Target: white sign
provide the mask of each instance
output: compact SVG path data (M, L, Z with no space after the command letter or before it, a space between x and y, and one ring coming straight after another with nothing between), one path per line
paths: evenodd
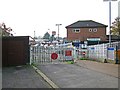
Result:
M65 56L65 60L73 60L73 57L71 56Z
M100 41L100 38L87 38L88 41Z
M85 44L81 44L81 48L87 48L87 45Z
M112 48L108 48L108 59L113 60L114 60L115 55L114 48L110 47Z

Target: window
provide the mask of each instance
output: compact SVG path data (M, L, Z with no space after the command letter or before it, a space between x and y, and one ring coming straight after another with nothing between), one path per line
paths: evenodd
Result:
M73 32L78 33L80 32L80 29L73 29Z
M93 28L92 30L90 27L89 32L97 32L97 28Z
M97 28L95 28L94 27L93 32L97 32Z
M92 32L92 29L89 29L89 32Z

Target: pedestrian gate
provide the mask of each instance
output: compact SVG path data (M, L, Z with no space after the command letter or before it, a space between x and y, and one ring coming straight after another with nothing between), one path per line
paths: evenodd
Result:
M30 63L41 64L53 64L64 63L66 61L70 60L74 60L74 53L75 55L74 51L75 51L73 47L61 47L57 46L59 47L55 47L47 46L48 47L42 46L31 46L30 55L31 53L30 57L31 55L30 59Z

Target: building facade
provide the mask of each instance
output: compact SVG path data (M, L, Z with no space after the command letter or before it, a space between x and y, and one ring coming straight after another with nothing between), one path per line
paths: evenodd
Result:
M106 41L106 27L108 26L94 21L92 20L84 20L82 21L78 21L70 25L66 26L67 32L67 40L70 41Z

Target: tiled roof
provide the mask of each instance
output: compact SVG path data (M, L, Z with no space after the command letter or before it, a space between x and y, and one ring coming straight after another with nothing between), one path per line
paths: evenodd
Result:
M108 26L94 21L92 20L81 20L79 21L78 21L70 25L66 26L66 28L81 28L94 27L106 27Z

